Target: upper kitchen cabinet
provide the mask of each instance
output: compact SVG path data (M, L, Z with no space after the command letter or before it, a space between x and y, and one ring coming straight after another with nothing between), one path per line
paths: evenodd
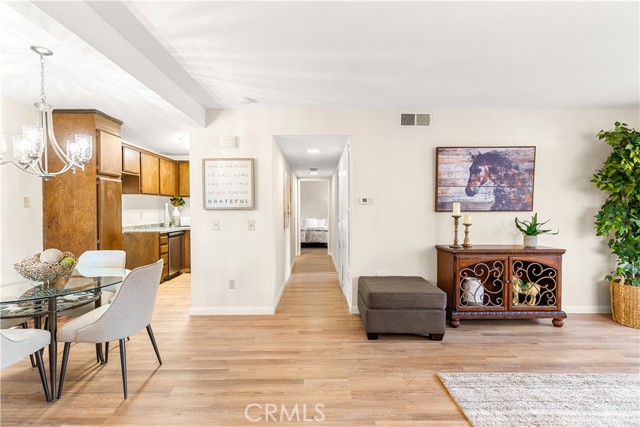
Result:
M178 161L178 197L190 197L190 165L188 161Z
M97 130L97 146L98 150L97 155L97 162L98 174L111 176L120 177L121 173L122 158L121 141L120 136L109 133L102 130Z
M60 141L72 140L76 134L93 135L93 151L94 155L83 171L65 173L43 182L43 232L44 248L57 248L64 251L69 251L78 256L87 250L104 249L120 249L122 228L120 215L112 215L119 209L121 198L120 167L121 158L120 143L120 127L123 123L96 110L54 110L53 115L53 125L56 138ZM48 160L50 169L56 170L60 168L60 160L55 156L49 156ZM99 236L108 236L109 242L102 242ZM114 167L113 155L118 166ZM115 155L114 146L118 148Z
M141 153L140 182L140 193L158 195L160 191L160 159L156 156L143 152Z
M177 183L177 173L176 162L168 159L160 158L159 161L160 177L160 181L159 185L160 195L172 197L176 195Z
M122 146L122 172L125 173L139 175L140 173L140 152L134 149L127 146Z

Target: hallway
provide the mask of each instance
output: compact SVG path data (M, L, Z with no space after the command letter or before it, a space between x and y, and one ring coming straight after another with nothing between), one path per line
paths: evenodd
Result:
M368 342L358 315L350 315L326 249L305 249L298 259L275 316L214 316L190 317L190 275L183 275L161 286L153 326L164 364L159 367L145 332L132 336L127 348L129 379L129 400L123 401L119 359L113 356L105 367L97 365L92 345L73 345L62 399L49 405L44 401L36 372L27 360L1 371L1 425L17 425L198 426L294 425L405 427L412 426L468 426L467 422L435 375L439 372L504 372L611 373L638 372L640 339L636 330L615 325L605 315L571 315L564 328L554 328L549 321L467 321L457 329L447 328L443 342L434 342L419 336L381 335L379 341ZM264 422L269 410L273 418Z

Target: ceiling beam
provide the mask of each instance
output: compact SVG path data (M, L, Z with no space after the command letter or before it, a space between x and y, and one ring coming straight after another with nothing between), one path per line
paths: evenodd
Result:
M216 103L209 99L205 91L175 60L129 11L121 2L60 2L36 1L35 5L78 36L102 54L187 116L195 127L205 127L205 107Z

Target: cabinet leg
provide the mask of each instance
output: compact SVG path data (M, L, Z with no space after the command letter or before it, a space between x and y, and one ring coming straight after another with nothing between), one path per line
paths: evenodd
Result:
M458 319L451 319L449 323L452 328L458 328L460 325L460 320Z
M431 340L436 341L442 341L444 336L444 334L430 334L429 336Z
M552 320L553 326L558 327L562 327L564 324L564 320L561 318L555 318Z

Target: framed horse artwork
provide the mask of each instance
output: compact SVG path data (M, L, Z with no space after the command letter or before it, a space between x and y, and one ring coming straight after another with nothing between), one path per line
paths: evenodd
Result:
M535 161L536 147L532 146L523 147L437 147L436 164L436 211L451 211L453 202L460 202L462 211L533 211Z

